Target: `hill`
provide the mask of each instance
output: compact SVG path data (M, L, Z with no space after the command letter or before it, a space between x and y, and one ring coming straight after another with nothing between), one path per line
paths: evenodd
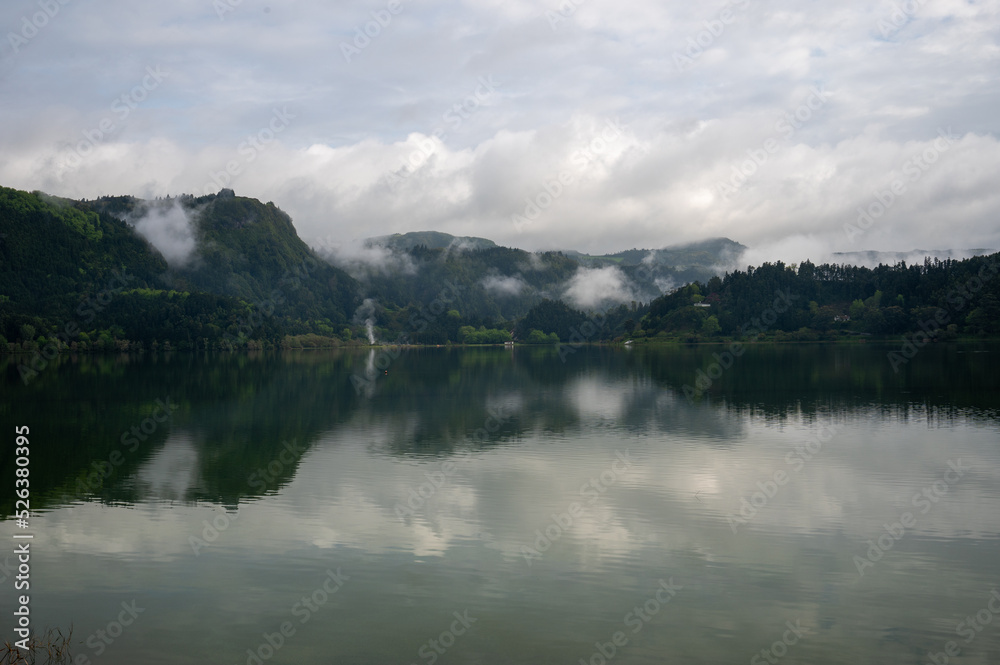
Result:
M529 252L521 249L502 247L482 238L457 237L442 233L422 232L366 239L362 252L329 252L325 258L346 270L360 282L371 309L363 317L384 330L382 336L405 332L397 321L420 315L420 308L429 306L446 283L455 285L447 307L469 326L508 326L545 300L562 300L578 310L604 311L620 305L646 302L691 281L709 279L747 248L726 238L654 250L630 250L596 257L572 251ZM456 321L449 326L437 320L431 324L432 331L422 330L415 337L424 342L454 340L453 332L462 326Z
M146 201L132 197L107 197L94 201L75 201L0 187L0 334L5 340L62 346L77 344L84 348L125 348L168 343L181 348L211 348L246 344L248 340L279 342L285 334L339 334L358 303L357 284L349 275L319 259L298 237L289 217L273 205L238 196L225 189L217 195Z
M451 248L468 249L485 249L497 247L496 243L491 240L475 237L457 237L446 233L433 231L423 231L368 238L364 243L369 246L379 246L398 251L407 251L421 246L431 249L447 249Z
M652 301L639 329L642 336L658 335L705 338L722 335L754 339L762 335L809 341L843 334L893 336L910 334L912 340L932 338L947 339L960 335L996 335L1000 331L1000 253L961 260L926 260L912 266L903 262L871 268L861 266L802 263L795 267L778 262L713 278L704 284L694 283Z
M216 195L146 199L124 196L78 201L0 187L0 350L28 351L33 367L61 349L112 350L170 348L217 349L403 341L415 343L496 343L513 339L540 342L658 337L693 339L748 336L748 331L810 339L840 335L893 335L915 330L944 310L948 324L934 328L937 335L1000 334L1000 280L991 280L998 256L877 266L772 264L721 274L747 248L725 237L653 250L635 249L599 256L569 251L534 252L499 246L491 240L428 231L370 238L356 254L317 254L300 239L290 217L274 205L223 190ZM763 327L752 323L772 309L778 292L789 300ZM861 253L857 259L887 258L887 254Z
M236 196L232 190L224 189L218 194L199 197L186 196L150 201L126 197L100 199L89 204L92 209L119 217L141 232L150 219L160 227L168 226L171 215L175 217L175 239L153 238L152 242L168 253L177 244L176 236L183 233L183 223L187 223L191 241L188 255L175 257L160 279L162 286L183 291L199 291L235 297L251 303L278 305L283 316L305 321L324 320L329 325L343 325L357 304L357 284L349 275L321 260L298 236L290 217L271 202L264 204L255 199Z
M577 252L564 252L586 264L612 264L622 266L637 266L644 263L673 267L679 271L701 268L708 272L707 279L718 272L718 267L732 264L748 247L727 238L713 238L697 242L671 246L655 250L643 249L633 249L605 255L587 255Z

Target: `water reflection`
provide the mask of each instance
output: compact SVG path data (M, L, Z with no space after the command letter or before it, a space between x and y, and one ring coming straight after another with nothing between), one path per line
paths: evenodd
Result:
M713 361L713 349L582 350L563 363L551 349L409 351L360 392L351 381L376 363L371 352L68 360L28 389L5 385L5 408L30 424L38 441L75 441L73 445L40 447L32 466L39 474L38 566L46 582L38 596L38 621L75 626L87 636L120 601L139 596L150 614L102 656L102 662L240 662L334 566L352 577L280 653L285 662L428 662L417 650L448 627L454 612L467 609L479 620L440 662L578 662L622 629L629 638L614 659L623 663L746 661L783 638L789 622L805 629L780 662L926 662L927 650L941 651L963 615L980 610L1000 575L1000 449L996 413L1000 383L996 353L966 354L959 348L928 348L897 376L877 348L781 347L750 350L702 395L689 400L682 389ZM120 438L167 396L181 408L132 452L123 449ZM669 578L683 588L636 633L625 619ZM907 512L914 520L871 567L858 568L856 560ZM1000 646L999 631L980 633L963 652L963 662L989 662ZM124 458L96 486L77 491L78 481L119 450ZM951 462L967 470L940 489ZM166 649L183 637L191 652Z

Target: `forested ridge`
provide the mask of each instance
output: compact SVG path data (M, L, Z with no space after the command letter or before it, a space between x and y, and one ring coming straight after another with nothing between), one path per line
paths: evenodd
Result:
M223 349L326 346L399 342L421 344L578 343L589 342L709 341L727 339L818 340L852 336L897 336L922 330L939 339L1000 334L1000 280L996 279L1000 255L865 267L830 264L766 264L711 277L706 266L743 247L723 238L660 251L633 250L597 257L571 252L534 253L495 245L482 238L465 238L459 251L447 234L425 232L379 238L399 264L395 269L372 265L350 274L316 254L298 236L290 217L273 204L236 196L231 190L201 197L184 196L148 201L126 196L77 201L0 187L0 352L29 353L36 357L68 350ZM583 271L618 270L636 298L583 311L564 298L565 286ZM190 220L192 232L190 257L169 260L136 230L136 220L174 214ZM658 297L642 296L683 281L691 282Z
M871 268L831 264L815 265L808 261L795 266L779 262L735 271L704 283L693 283L651 302L642 323L643 335L682 333L735 336L764 335L770 332L796 334L803 339L829 338L832 334L897 335L932 327L941 336L1000 334L1000 253L961 260L928 260L913 266L903 262Z
M347 274L321 260L298 238L288 216L273 205L235 196L228 190L206 197L185 197L149 202L131 197L106 197L93 201L76 201L0 187L0 344L10 350L37 351L42 348L93 350L144 348L229 348L278 344L287 335L341 335L359 301L356 282ZM172 265L126 221L147 215L151 207L164 214L175 207L191 217L196 248L186 262Z

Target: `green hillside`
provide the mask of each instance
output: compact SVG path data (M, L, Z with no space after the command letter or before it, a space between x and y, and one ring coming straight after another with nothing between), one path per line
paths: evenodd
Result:
M496 243L484 238L460 236L454 236L446 233L433 231L424 231L375 237L367 239L365 243L371 246L376 245L399 251L405 251L422 246L428 249L446 249L450 247L457 247L463 249L484 249L497 247Z
M0 333L6 341L32 343L35 351L50 343L87 349L146 347L162 344L183 348L213 348L279 341L287 334L339 335L359 302L356 282L347 274L319 259L298 237L289 217L272 204L235 196L229 189L211 196L146 201L132 197L107 197L94 201L74 201L0 187ZM179 205L190 218L197 245L188 263L173 266L130 225L151 211Z
M809 341L841 335L888 336L898 340L900 335L953 339L959 335L1000 335L1000 253L960 260L926 260L920 264L881 265L875 268L831 264L815 265L807 260L795 267L778 262L731 273L703 284L695 283L652 301L640 327L644 334L697 335L706 338L722 335L755 339L760 335Z
M124 195L83 202L0 187L0 350L30 353L29 369L44 365L45 358L63 350L216 349L312 346L401 341L426 344L503 342L513 339L540 343L650 338L705 339L761 333L803 339L852 335L896 335L918 329L942 311L948 320L933 330L939 336L1000 334L1000 280L992 280L998 256L863 268L849 265L769 264L719 275L721 265L732 265L746 247L724 238L653 250L634 249L598 257L571 252L534 252L498 246L490 240L427 231L371 239L367 246L385 249L343 264L352 274L336 266L337 256L322 259L300 239L290 217L273 204L238 196L226 189L214 195L146 200ZM773 319L755 327L752 322L772 310ZM778 308L777 293L787 293L788 302Z

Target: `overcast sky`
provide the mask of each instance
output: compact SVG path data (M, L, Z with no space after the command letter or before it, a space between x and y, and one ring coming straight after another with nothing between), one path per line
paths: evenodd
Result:
M601 253L726 236L758 249L764 258L819 259L833 251L1000 247L1000 145L1000 0L853 1L760 0L725 3L590 0L529 2L518 0L343 1L295 0L176 0L154 4L120 0L5 0L0 6L0 184L76 198L129 193L144 197L213 192L226 184L240 194L274 202L291 214L302 238L329 245L386 233L429 229L480 236L527 249L567 248ZM859 206L872 216L859 225Z

